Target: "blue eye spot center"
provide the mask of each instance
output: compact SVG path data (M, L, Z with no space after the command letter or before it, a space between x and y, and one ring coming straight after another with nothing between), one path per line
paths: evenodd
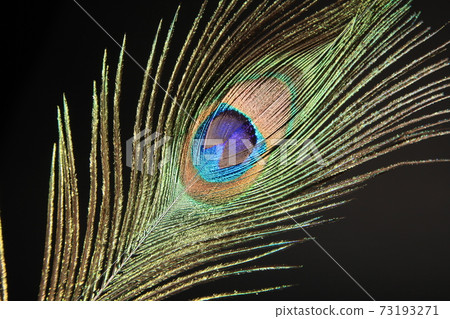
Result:
M200 176L205 180L209 182L225 182L233 180L239 177L252 167L256 162L261 154L266 150L264 139L251 120L245 115L231 106L225 103L221 103L216 110L209 116L205 120L199 127L195 135L192 147L192 157L194 166L198 171Z
M214 118L209 125L204 143L205 150L223 143L223 149L222 156L219 162L219 168L225 168L233 165L237 165L243 163L247 159L254 147L257 140L254 127L246 117L240 113L234 110L228 110L221 113Z

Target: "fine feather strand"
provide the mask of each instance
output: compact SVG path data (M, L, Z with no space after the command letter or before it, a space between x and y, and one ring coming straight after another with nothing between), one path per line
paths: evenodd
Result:
M4 256L3 235L3 233L1 219L0 217L0 301L4 301L8 300L8 292L7 279L6 266ZM1 213L0 216L1 218Z

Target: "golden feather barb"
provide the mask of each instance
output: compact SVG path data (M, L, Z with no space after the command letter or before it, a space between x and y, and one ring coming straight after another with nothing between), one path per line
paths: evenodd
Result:
M262 1L249 11L251 2L221 2L207 21L204 3L187 36L167 82L162 87L164 68L178 15L178 10L164 39L160 22L151 50L137 107L134 137L145 131L144 138L155 132L173 139L150 153L138 140L132 142L131 172L127 196L124 189L119 111L125 42L124 38L116 74L112 112L112 130L109 129L110 117L107 56L105 52L100 93L94 81L90 167L90 186L86 230L81 232L78 187L67 102L64 98L63 112L58 111L59 140L53 154L48 209L48 223L39 300L161 300L201 283L246 273L293 268L284 266L251 267L255 260L289 247L303 240L261 241L272 235L326 222L312 215L346 202L341 197L359 187L370 178L399 166L431 161L402 162L348 178L340 178L342 173L370 160L407 145L449 133L446 116L450 110L431 111L428 107L446 99L442 91L449 86L446 77L418 87L427 76L448 66L448 59L432 60L444 53L445 45L440 46L394 70L392 66L418 46L427 42L434 34L421 28L416 15L409 13L409 4L385 0L367 1L339 1L314 13L308 13L317 1L307 1L300 7L292 1ZM313 139L326 165L310 159L294 166L274 167L283 155L280 148L271 148L263 155L264 167L241 178L237 184L211 188L188 163L193 135L221 101L237 101L245 94L252 96L255 87L265 86L251 82L244 88L235 85L244 81L262 81L267 84L275 74L284 74L275 85L288 87L291 104L279 103L284 115L273 120L275 113L262 124L256 123L271 135L283 128L287 133L282 135L301 141ZM200 299L211 299L266 291L270 288L220 293ZM300 151L299 144L287 147L287 156L292 157ZM167 160L163 165L149 165ZM246 113L243 105L238 112ZM162 52L157 49L162 40ZM278 101L276 94L271 101Z
M0 301L4 301L8 300L8 294L7 277L5 260L4 255L3 234L1 218L1 213L0 216Z

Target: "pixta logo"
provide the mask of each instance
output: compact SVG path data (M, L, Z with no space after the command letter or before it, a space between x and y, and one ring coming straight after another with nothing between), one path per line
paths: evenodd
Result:
M150 130L145 129L126 141L126 166L136 169L142 172L146 172L149 174L153 174L154 170L154 165L158 165L159 170L166 161L162 161L158 163L154 163L154 159L155 151L169 141L171 137L164 136L157 132L150 134ZM144 162L146 163L147 169L144 170Z

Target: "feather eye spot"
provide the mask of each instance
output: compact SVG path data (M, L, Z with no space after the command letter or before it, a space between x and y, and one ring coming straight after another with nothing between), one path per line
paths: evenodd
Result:
M279 139L284 137L291 114L291 92L287 83L278 78L270 76L264 76L256 79L242 81L233 85L223 97L210 105L201 113L192 129L186 138L183 151L185 159L182 169L182 179L186 189L186 193L193 199L212 204L216 204L236 198L254 183L264 168L265 164L263 158L273 146L269 139Z
M208 182L217 183L225 182L233 180L241 176L255 164L266 149L264 139L261 134L249 118L230 105L222 102L215 111L201 124L196 133L191 148L193 163L201 178Z

